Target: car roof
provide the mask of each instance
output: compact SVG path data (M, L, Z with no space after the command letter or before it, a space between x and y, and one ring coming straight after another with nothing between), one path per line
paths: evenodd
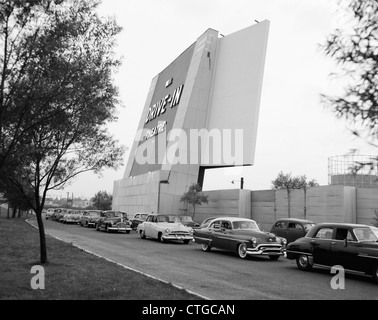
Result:
M328 222L325 222L317 224L317 226L321 226L340 227L348 227L352 228L363 227L371 227L369 226L364 224L348 223L336 223Z
M276 220L275 223L281 221L295 222L308 223L314 223L313 221L305 219L295 218L280 218Z
M251 219L238 217L230 216L226 216L222 217L218 217L212 220L212 222L220 220L227 220L231 222L238 221L254 221L255 223L255 220Z

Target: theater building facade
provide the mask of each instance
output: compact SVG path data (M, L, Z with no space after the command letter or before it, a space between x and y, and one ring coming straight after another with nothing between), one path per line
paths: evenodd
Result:
M226 36L221 35L217 30L209 29L203 34L168 66L152 79L151 85L148 93L123 177L114 182L112 209L125 211L130 215L139 212L147 212L179 214L184 206L180 199L192 183L203 183L205 170L210 168L253 165L263 76L269 28L269 21L266 20Z

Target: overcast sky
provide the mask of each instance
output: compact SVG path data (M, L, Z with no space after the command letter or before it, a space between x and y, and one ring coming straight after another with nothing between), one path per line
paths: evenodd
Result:
M231 181L244 177L246 189L262 190L271 189L271 183L281 171L295 175L306 175L308 179L316 179L320 185L328 185L328 157L346 154L352 149L358 149L360 154L373 154L373 150L363 141L352 136L345 121L336 119L334 115L320 104L320 93L335 94L340 93L340 83L329 77L330 72L337 70L333 61L318 50L318 44L323 42L328 34L342 22L336 12L336 1L322 0L114 0L102 0L100 16L114 16L123 30L118 39L118 53L123 56L123 63L115 79L124 106L119 108L119 121L110 126L110 131L124 145L130 149L136 132L152 78L159 73L209 28L215 29L225 36L256 23L255 21L270 20L270 26L261 100L254 167L211 171L205 175L204 190L239 188L239 184L232 185ZM104 171L102 179L91 173L79 175L62 193L53 191L53 195L73 193L75 197L93 197L96 192L102 190L113 193L113 181L122 179L126 165L117 171L111 170ZM128 157L128 151L125 155L125 165Z

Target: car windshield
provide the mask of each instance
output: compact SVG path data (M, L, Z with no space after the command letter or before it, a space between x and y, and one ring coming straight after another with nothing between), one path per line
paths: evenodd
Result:
M100 216L100 214L96 212L91 212L88 214L92 217L96 217Z
M370 228L366 227L367 228L355 228L354 231L358 241L378 241L378 239L377 237Z
M107 215L107 217L121 217L123 216L121 212L108 212Z
M189 216L182 216L181 219L182 222L193 222L192 218Z
M164 222L173 223L178 222L178 217L176 216L164 215L160 215L157 218L159 223L160 222Z
M242 229L242 230L246 229L255 230L259 231L259 228L255 221L235 221L231 224L233 224L233 229Z

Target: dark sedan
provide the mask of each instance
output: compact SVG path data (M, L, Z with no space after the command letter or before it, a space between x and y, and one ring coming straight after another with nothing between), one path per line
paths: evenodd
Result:
M149 214L150 213L135 213L133 217L133 218L130 219L132 225L132 229L135 230L136 230L138 225L146 220L146 219Z
M289 244L287 248L287 259L295 259L299 269L304 270L311 270L315 263L329 267L340 265L346 270L360 271L372 276L378 283L378 239L369 226L358 224L334 223L322 223L316 225L307 233L306 237L301 238Z
M290 243L301 237L304 237L311 228L315 225L312 221L303 219L289 218L281 218L274 222L270 231L272 233L280 237L284 237L287 241L287 243Z
M127 217L127 213L120 211L103 211L105 212L101 213L101 217L97 220L95 227L97 231L104 230L108 232L115 231L128 233L132 230L130 221Z
M261 231L255 221L250 219L234 217L220 217L212 220L208 227L202 228L194 229L194 238L195 242L201 244L203 251L210 251L211 248L216 248L231 251L236 253L243 259L250 255L263 255L268 256L272 260L277 260L280 256L284 254L286 243L286 239L277 237L273 234Z

